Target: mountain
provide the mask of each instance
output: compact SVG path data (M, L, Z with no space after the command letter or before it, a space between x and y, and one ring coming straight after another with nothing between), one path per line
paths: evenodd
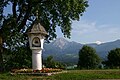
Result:
M116 48L120 48L120 40L118 40L111 42L103 43L99 45L95 48L97 52L98 54L99 52L99 54L102 58L106 59L107 55L109 51Z
M61 49L65 48L65 46L69 44L69 40L68 42L67 40L63 38L59 38L54 41L55 42L50 43L50 45L55 46Z
M74 41L70 42L63 38L59 38L54 41L48 44L44 44L43 57L45 58L50 55L52 55L54 58L56 60L67 63L76 64L77 64L78 60L79 56L78 58L78 53L80 49L81 49L83 45L87 45L92 47L96 49L97 53L102 59L106 59L107 55L109 51L116 48L120 48L120 40L115 40L117 41L110 42L99 44L94 43L90 44L82 44L75 42Z

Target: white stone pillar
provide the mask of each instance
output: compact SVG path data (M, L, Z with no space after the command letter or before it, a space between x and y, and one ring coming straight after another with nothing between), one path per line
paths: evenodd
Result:
M35 70L41 70L42 68L42 50L40 49L32 49L32 69Z

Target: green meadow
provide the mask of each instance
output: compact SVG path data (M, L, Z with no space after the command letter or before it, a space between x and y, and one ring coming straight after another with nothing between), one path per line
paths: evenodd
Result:
M120 70L118 69L112 69L114 70L110 69L112 70L67 70L67 72L53 75L49 76L39 76L25 75L12 75L9 73L0 73L0 80L94 80L105 79L109 80L107 79L117 80L115 79L120 79Z

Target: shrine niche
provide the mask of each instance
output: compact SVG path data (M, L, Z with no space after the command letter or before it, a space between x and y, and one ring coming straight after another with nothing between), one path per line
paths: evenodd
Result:
M38 37L34 37L36 38L33 38L32 43L32 47L41 47L41 43L39 38Z

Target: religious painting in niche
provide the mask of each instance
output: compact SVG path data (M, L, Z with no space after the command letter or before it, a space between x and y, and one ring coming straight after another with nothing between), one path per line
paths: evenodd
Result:
M41 43L39 38L38 37L34 37L36 38L33 38L32 43L32 47L41 47Z

